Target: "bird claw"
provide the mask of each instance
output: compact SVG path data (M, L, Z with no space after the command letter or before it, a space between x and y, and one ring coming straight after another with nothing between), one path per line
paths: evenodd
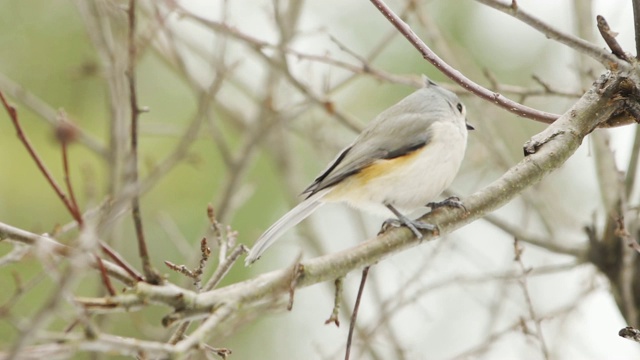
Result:
M449 207L460 208L464 210L466 212L468 212L466 208L459 198L455 196L452 196L440 202L431 202L425 205L430 208L431 208L431 212L439 208L444 207Z
M422 239L423 235L420 230L428 231L437 232L437 228L435 225L420 221L416 220L411 220L407 218L401 220L399 219L391 218L384 221L382 225L381 229L378 234L379 235L387 231L391 227L399 227L404 226L410 229L418 239Z

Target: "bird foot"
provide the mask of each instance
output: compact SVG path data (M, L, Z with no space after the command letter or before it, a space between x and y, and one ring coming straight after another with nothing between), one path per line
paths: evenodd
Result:
M418 239L422 239L423 235L420 230L437 232L437 228L435 225L416 220L412 220L405 217L404 219L400 219L392 218L385 220L382 225L381 229L378 234L379 235L387 231L392 227L399 227L404 226L410 229Z
M422 239L423 237L421 230L426 231L431 231L437 234L438 231L436 226L431 224L416 220L412 220L407 217L401 213L393 206L389 204L384 205L396 216L396 219L389 219L384 222L380 231L378 234L385 232L391 226L396 227L405 226L411 230L418 239Z
M431 202L425 205L430 208L431 208L431 211L435 210L442 207L449 207L460 208L467 212L466 208L459 198L455 196L452 196L440 202Z

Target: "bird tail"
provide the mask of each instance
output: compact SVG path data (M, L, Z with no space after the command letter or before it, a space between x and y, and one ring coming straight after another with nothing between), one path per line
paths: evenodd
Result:
M323 204L320 200L326 195L328 191L321 191L306 199L288 212L277 221L260 236L250 251L245 260L245 266L250 265L259 259L262 254L275 242L280 238L282 234L299 223L307 217L320 206Z

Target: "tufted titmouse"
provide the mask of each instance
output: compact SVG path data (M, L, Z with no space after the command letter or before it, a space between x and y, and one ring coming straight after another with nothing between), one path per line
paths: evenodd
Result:
M398 225L408 226L417 237L423 237L419 230L435 230L433 225L408 218L402 213L426 206L445 190L452 182L458 171L464 156L467 140L467 131L474 128L466 123L466 109L455 94L439 86L424 76L424 86L381 113L368 125L352 144L343 150L303 193L307 195L306 199L282 217L260 236L246 258L245 266L255 262L283 233L303 220L325 202L346 202L355 207L374 212L393 213L398 220L388 220Z

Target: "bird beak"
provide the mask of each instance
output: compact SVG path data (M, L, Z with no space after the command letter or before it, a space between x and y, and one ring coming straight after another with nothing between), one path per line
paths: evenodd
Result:
M475 128L471 125L467 123L466 122L466 126L467 130L475 130Z

